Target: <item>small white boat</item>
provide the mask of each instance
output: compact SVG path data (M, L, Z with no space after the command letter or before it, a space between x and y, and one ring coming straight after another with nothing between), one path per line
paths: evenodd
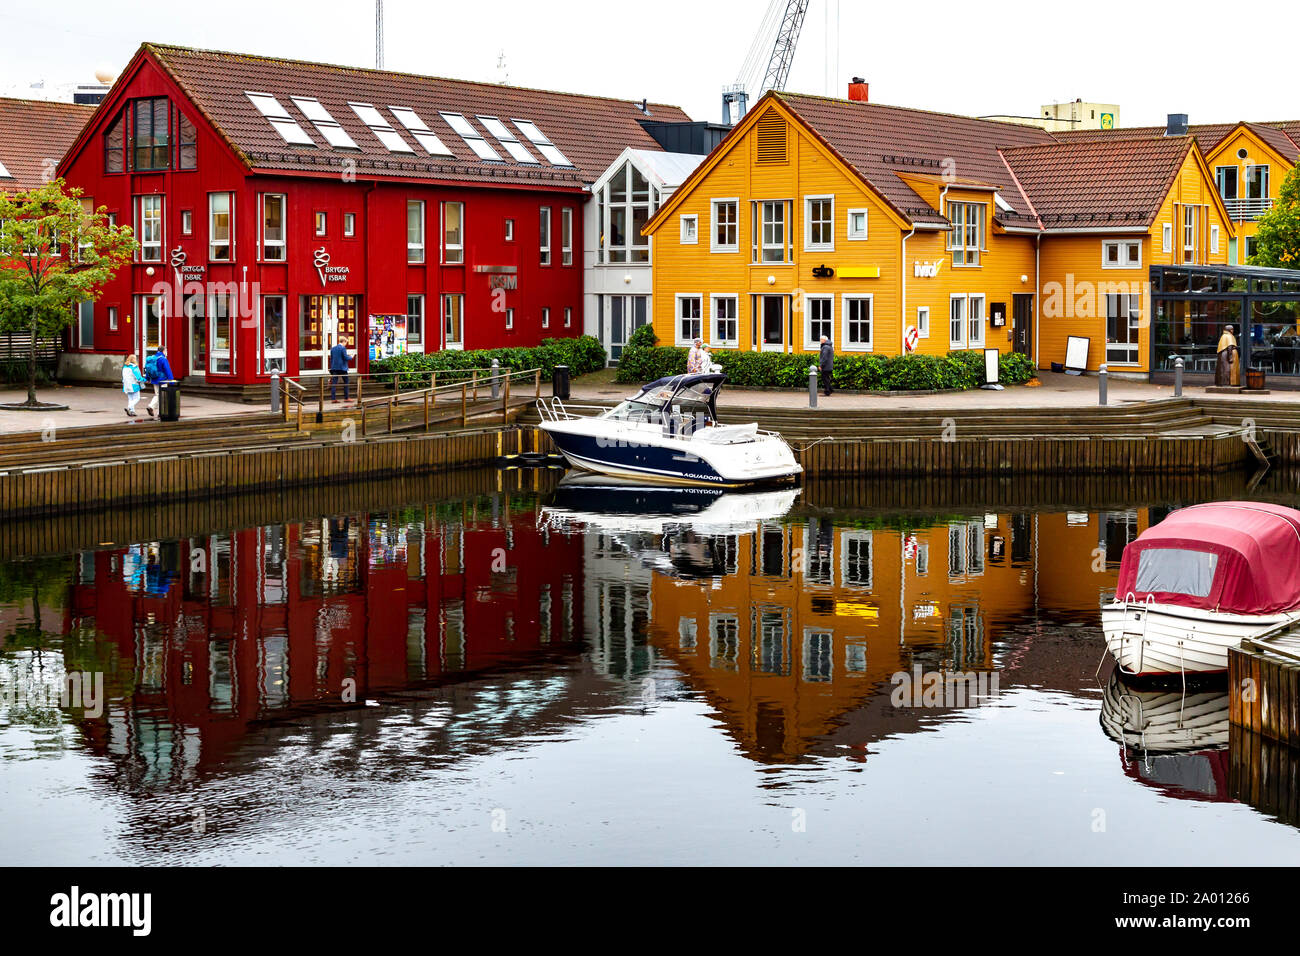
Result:
M581 415L558 399L538 401L541 425L570 465L587 471L618 477L685 485L733 488L794 480L803 472L788 444L778 434L758 429L756 423L723 425L717 422L716 398L726 376L719 372L672 376L647 384L633 397L610 409L583 409L596 414Z
M1300 620L1300 511L1276 505L1251 502L1225 502L1191 506L1174 512L1126 546L1121 562L1115 601L1102 609L1102 625L1108 649L1123 673L1132 677L1226 672L1228 648L1239 647L1242 641L1282 630Z

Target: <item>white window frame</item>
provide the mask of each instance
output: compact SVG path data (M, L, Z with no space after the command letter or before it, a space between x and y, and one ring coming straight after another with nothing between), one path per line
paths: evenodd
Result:
M710 321L709 340L715 347L728 348L739 348L739 294L710 294ZM734 337L728 337L722 334L718 324L720 317L718 313L718 302L729 301L733 304L733 315L725 319L734 325Z
M507 307L505 311L505 328L510 331L514 326L514 313L515 311L513 307Z
M355 228L356 220L356 214L352 212L343 213L343 218L342 235L345 237L355 237L356 232Z
M806 351L816 351L820 349L820 334L814 335L812 330L813 318L813 302L828 302L830 307L828 339L833 339L835 332L835 304L833 294L804 295L804 318L802 323L804 332L804 347Z
M424 352L428 326L427 319L426 295L419 293L407 293L407 351ZM412 340L410 316L418 314L420 327L418 342ZM418 313L412 311L412 302L418 302Z
M567 206L561 208L561 266L569 266L573 265L573 210Z
M506 218L505 220L504 241L510 242L514 241L514 226L515 220L512 218Z
M867 207L851 208L847 210L846 223L846 239L852 241L866 241L869 237L869 229L870 211ZM863 228L860 233L854 230L853 223L854 217L860 214L863 218Z
M873 586L874 574L874 538L872 530L845 530L840 532L839 551L839 562L840 586L858 588L870 591ZM849 572L850 542L858 543L859 573L865 563L866 577L865 581ZM865 562L860 561L863 549L865 552Z
M751 246L752 264L771 265L791 262L791 220L793 203L789 200L752 200L751 205L751 223L752 229ZM781 211L781 241L779 245L768 243L766 237L766 228L768 221L765 216L768 206ZM764 257L767 250L779 250L779 258L771 259Z
M957 350L964 350L966 346L966 337L968 329L967 297L966 293L953 293L949 295L950 304L948 316L949 326L950 351ZM961 302L961 312L960 317L954 318L953 313L953 302ZM959 337L953 338L953 329L955 322L960 330Z
M839 341L841 351L874 352L874 295L870 293L843 293L841 297L840 309L841 315L841 329ZM866 301L868 313L867 322L869 339L866 344L854 343L849 335L850 317L850 309L848 304L852 301Z
M679 236L680 244L685 245L694 245L698 244L698 214L686 214L679 217Z
M406 216L405 229L407 236L406 246L407 250L406 264L424 264L426 260L427 232L427 215L424 201L408 199L406 203ZM418 241L413 242L411 238L411 216L412 210L418 208L419 224Z
M710 252L737 253L739 249L739 197L725 197L710 199ZM734 241L730 243L719 243L717 234L720 223L719 218L719 210L720 206L729 206L734 214L732 222L728 224L734 235Z
M946 235L946 249L950 263L955 268L979 268L982 264L982 254L987 248L987 203L963 200L947 200L946 216L953 223ZM953 220L953 212L955 208L963 208L963 214L960 223ZM967 241L970 237L969 231L974 226L977 240L973 245ZM961 242L955 242L955 236L958 231L962 231ZM968 215L973 212L978 213L978 220ZM960 253L962 262L956 261Z
M549 267L552 263L551 249L552 229L551 206L541 206L539 210L539 265Z
M209 339L208 350L208 374L233 374L235 370L233 354L236 335L236 328L239 321L238 310L238 300L232 293L209 293L207 304L207 326ZM215 304L222 299L228 309L225 318L227 325L227 346L223 349L218 349L216 330L220 318ZM218 365L223 362L228 364L228 370L219 370Z
M1102 269L1136 269L1142 267L1142 247L1140 238L1104 240L1102 244ZM1118 250L1117 262L1113 263L1109 262L1109 252L1113 248ZM1137 252L1136 261L1129 255L1131 246L1136 246Z
M550 328L550 307L541 307L541 328L545 330Z
M698 337L704 338L703 293L679 293L675 295L674 330L675 344L679 347L692 347L696 334L683 339L681 333L683 317L682 310L682 302L693 299L697 306L698 315L692 318L698 325Z
M443 348L450 350L464 350L465 325L464 302L465 297L463 293L443 293L441 301L440 316L440 336L443 340ZM447 337L447 323L450 305L453 300L459 300L459 340L452 340Z
M318 237L324 237L327 235L328 221L328 217L326 212L322 210L317 210L313 212L314 228L314 235Z
M193 230L192 209L185 209L181 211L181 234L185 236L192 236Z
M1162 251L1165 253L1172 253L1173 239L1173 223L1166 222L1162 224Z
M259 235L258 251L261 261L281 263L287 261L287 195L282 193L262 193L259 197L259 210L258 225ZM282 237L278 240L269 240L266 236L266 200L274 198L280 200L281 226ZM279 250L279 255L274 257L268 254L269 249Z
M1220 228L1218 224L1210 224L1210 250L1211 254L1219 254L1220 250Z
M135 207L136 233L140 246L138 254L140 262L163 262L163 248L166 244L165 225L165 200L163 194L149 194L136 196ZM149 216L149 221L156 222L157 236L155 240L146 241L146 203L156 200L157 216Z
M804 195L804 251L815 252L832 252L835 248L835 197L832 193L824 195ZM826 224L829 241L818 243L814 242L812 238L813 219L811 209L813 202L830 202L830 211L828 219L822 220Z
M445 201L440 204L441 221L442 263L449 265L464 265L465 235L466 226L465 217L465 203L460 201ZM448 241L447 234L447 209L452 206L459 207L459 242L453 243Z
M276 362L275 369L284 375L287 368L287 347L288 305L287 296L282 295L262 296L261 309L261 324L262 368L264 373L269 375L272 370L271 363ZM274 349L267 347L267 303L278 300L281 304L280 327L280 348Z
M572 328L572 308L567 306L564 309L564 328Z
M234 192L218 191L208 193L209 214L208 219L208 255L211 262L230 263L235 262L235 196ZM227 196L227 235L225 241L218 241L215 232L215 220L216 212L213 201L219 196ZM224 257L218 256L217 251L221 247L227 252Z
M981 349L985 346L986 336L986 329L988 320L986 295L982 293L974 293L967 296L966 314L968 333L968 349ZM970 336L970 332L978 320L979 341ZM972 306L977 300L980 304L980 318L976 320Z
M1105 360L1108 365L1130 365L1137 366L1141 364L1141 295L1137 293L1107 293L1102 317L1106 325L1102 328L1105 339ZM1129 339L1122 343L1109 341L1110 313L1110 305L1113 300L1116 304L1118 313L1122 311ZM1112 350L1116 353L1116 357L1111 357Z
M119 309L117 305L107 306L106 310L108 326L108 331L118 331L119 327Z
M931 311L929 306L917 306L916 323L919 338L926 339L930 338L930 313Z
M1184 204L1182 208L1182 224L1181 228L1183 239L1181 264L1198 264L1199 238L1200 216L1199 207L1191 204Z

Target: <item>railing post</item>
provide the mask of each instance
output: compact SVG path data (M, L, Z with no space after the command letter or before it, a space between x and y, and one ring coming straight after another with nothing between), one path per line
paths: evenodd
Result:
M1181 397L1183 384L1184 360L1181 356L1176 356L1174 362L1174 397Z
M1107 406L1108 373L1106 364L1102 363L1099 367L1098 378L1098 402L1099 406Z
M471 381L473 389L473 397L474 401L477 401L477 391L478 387L477 382L477 369L473 369L472 372Z
M361 432L363 437L366 437L367 433L367 410L366 406L362 405L360 406L361 412Z
M461 388L461 424L463 428L467 426L468 421L467 412L467 385L462 381Z
M270 398L271 406L270 410L272 414L280 412L282 395L281 388L281 377L278 370L273 370L270 379Z
M817 404L818 370L816 365L810 365L808 373L809 377L809 408L818 408Z
M324 390L325 376L323 375L318 378L318 410L316 419L317 423L323 422L324 398Z
M394 410L396 402L396 396L390 398L388 405L388 433L391 434L393 430Z
M436 390L437 386L437 377L438 373L436 369L432 371L430 385L431 390ZM436 402L436 393L433 400Z
M430 421L430 402L432 395L432 390L426 390L424 400L424 429L426 433L429 431Z
M535 387L535 394L534 399L536 401L540 399L540 386L541 378L540 380L541 368L534 369Z
M508 372L504 381L504 388L502 392L502 424L506 424L508 420L508 409L510 389L510 377Z
M362 399L362 386L364 377L359 374L357 384L357 402L360 406Z
M500 364L498 360L494 358L491 363L491 396L494 401L499 397L500 387L500 381L499 376L500 368Z

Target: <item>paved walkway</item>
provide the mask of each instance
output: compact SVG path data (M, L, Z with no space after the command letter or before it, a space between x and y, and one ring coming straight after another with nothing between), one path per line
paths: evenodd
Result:
M51 421L56 428L69 428L94 425L127 423L131 421L124 412L125 400L120 388L43 386L37 389L37 400L67 405L68 411L47 411L29 412L0 409L0 434L42 430ZM264 408L189 395L181 390L181 418L202 418L265 410ZM16 403L26 400L26 388L0 388L0 403ZM140 420L149 420L145 407L153 395L150 388L135 409Z
M1061 373L1039 372L1040 385L1008 387L1001 391L978 389L934 394L898 395L835 393L829 399L819 393L819 407L880 412L892 407L944 409L987 408L1051 408L1097 406L1099 380L1094 376L1072 376ZM808 407L807 391L747 389L727 386L723 389L719 401L721 407ZM571 389L573 401L621 398L635 393L635 386L616 384L608 371L575 379ZM1112 405L1173 398L1173 386L1113 379L1108 382L1108 403ZM1204 387L1184 385L1183 397L1276 402L1300 408L1300 390L1273 390L1267 395L1224 395L1207 393Z

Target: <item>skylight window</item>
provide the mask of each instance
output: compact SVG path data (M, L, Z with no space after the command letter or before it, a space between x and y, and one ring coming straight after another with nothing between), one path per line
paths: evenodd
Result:
M276 97L268 94L245 91L245 94L252 103L267 119L280 136L288 143L296 145L315 146L314 142L289 114Z
M503 162L502 158L492 148L475 128L468 121L462 114L441 112L441 116L448 124L465 142L479 158L486 161Z
M349 149L360 149L355 142L319 101L313 98L295 96L291 98L294 103L313 124L321 135L334 147Z
M1007 202L999 193L994 193L994 201L997 208L1004 212L1014 212L1013 208Z
M0 164L0 178L14 178L7 169L1 161Z
M547 161L554 165L572 167L573 165L537 126L529 121L517 119L511 120L524 136L534 145Z
M517 162L537 164L538 160L520 143L515 135L498 119L494 117L478 115L478 119L488 131L506 150Z
M415 153L409 145L393 128L374 106L369 104L348 102L348 104L362 121L389 151L394 152Z
M452 152L445 146L439 138L415 112L409 108L389 106L389 109L398 120L414 137L419 144L431 155L453 156Z

